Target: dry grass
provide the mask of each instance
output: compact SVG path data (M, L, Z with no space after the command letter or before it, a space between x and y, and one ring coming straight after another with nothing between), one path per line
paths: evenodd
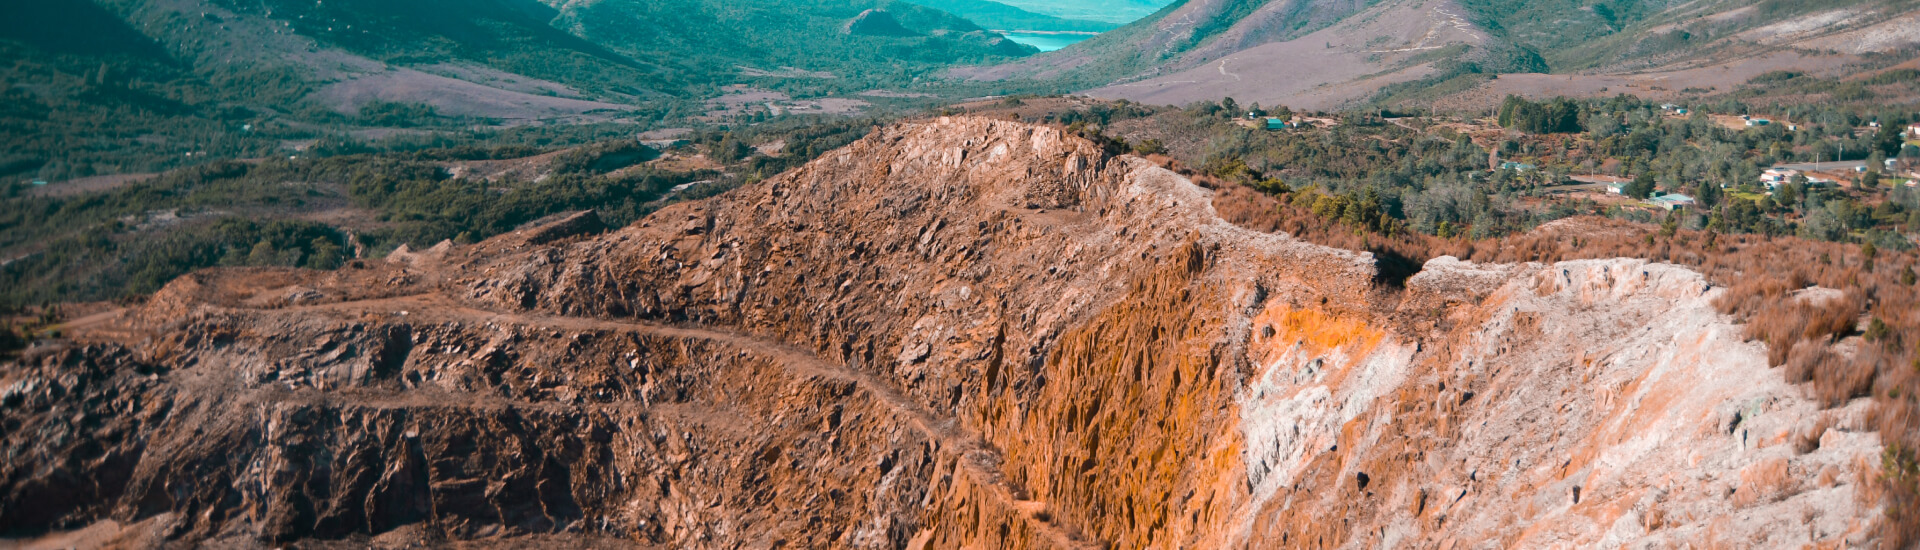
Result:
M1740 482L1733 497L1734 505L1739 508L1746 508L1754 505L1775 502L1793 494L1797 486L1796 479L1790 474L1789 461L1784 458L1771 458L1749 466L1740 471Z

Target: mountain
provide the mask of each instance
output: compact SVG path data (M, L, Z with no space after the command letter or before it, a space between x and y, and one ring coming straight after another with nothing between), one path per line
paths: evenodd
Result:
M752 2L725 2L714 0L673 0L657 2L628 1L563 3L554 25L632 58L675 67L679 77L711 86L738 81L743 73L792 69L811 74L830 73L824 86L857 91L882 86L900 86L946 65L1021 57L1035 52L954 15L894 0L756 0ZM871 10L883 13L903 30L883 34L847 33L848 26Z
M1196 0L1171 6L1149 18L1068 48L1004 64L955 70L957 76L982 81L1040 81L1085 90L1093 96L1170 104L1225 97L1319 110L1373 103L1431 105L1470 110L1488 109L1507 94L1597 96L1626 91L1673 99L1685 88L1730 90L1761 74L1782 69L1842 77L1858 66L1885 67L1911 56L1901 53L1920 40L1910 29L1920 18L1920 5L1910 1L1856 0L1810 3L1767 0L1574 2L1570 1L1461 0L1421 1Z
M987 28L1006 31L1085 32L1103 32L1117 28L1120 24L1095 20L1067 19L1036 13L991 0L911 0L916 4L960 16Z
M9 98L0 115L8 149L0 157L0 177L63 180L97 175L157 172L215 158L252 158L285 153L327 137L404 135L461 129L623 121L681 125L723 109L707 102L744 86L801 100L834 96L857 112L860 91L906 88L955 64L994 64L1036 52L952 14L893 0L616 0L544 3L533 0L257 0L51 0L0 6L0 48L11 62L0 68L0 92ZM902 31L876 34L843 32L862 12L886 13Z
M1057 128L961 116L893 125L805 166L708 200L680 204L610 231L592 211L549 218L492 239L349 261L342 269L224 268L187 274L143 301L112 305L63 325L70 343L38 346L1 367L0 533L140 546L382 545L957 548L1127 548L1444 547L1470 540L1525 547L1767 545L1774 541L1874 545L1886 513L1871 476L1906 456L1870 431L1876 408L1863 400L1828 410L1713 305L1732 291L1680 266L1627 258L1491 264L1434 257L1407 277L1386 276L1387 259L1230 224L1214 206L1224 196L1139 156L1117 156ZM1657 228L1572 221L1543 229L1546 243L1610 238L1653 241ZM1812 290L1791 300L1838 300Z

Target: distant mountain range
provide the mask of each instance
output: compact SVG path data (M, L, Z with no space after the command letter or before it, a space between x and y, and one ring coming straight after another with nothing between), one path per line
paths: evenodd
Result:
M999 65L957 69L953 75L983 81L1039 80L1090 91L1091 95L1175 104L1222 97L1326 109L1370 103L1485 108L1509 92L1527 95L1601 95L1625 91L1678 93L1687 88L1727 90L1765 72L1794 69L1823 75L1893 65L1910 58L1920 39L1920 3L1912 0L1604 0L1188 0L1116 30L1064 49ZM1507 78L1496 75L1543 75Z
M32 173L79 175L165 169L205 157L257 156L316 139L328 128L431 124L459 127L626 120L659 125L713 118L715 98L734 93L730 117L758 108L773 115L792 111L769 98L839 98L848 113L881 98L925 98L924 103L982 95L1069 92L1166 104L1223 98L1309 109L1409 105L1484 111L1508 94L1593 96L1623 93L1679 98L1738 88L1757 75L1786 69L1823 77L1884 69L1910 60L1920 39L1920 0L1185 0L1166 5L1159 0L367 0L47 0L0 3L0 51L13 63L0 67L0 125L8 130L0 178ZM1062 50L1041 54L994 31L1104 33Z
M50 0L1 6L0 37L29 48L22 55L132 55L208 75L233 76L285 72L315 92L397 72L416 71L508 92L589 99L626 105L664 97L699 98L767 72L835 76L838 88L899 85L936 69L960 63L992 63L1035 53L963 18L914 4L892 0L617 0L590 2L547 0L261 0L245 2L213 0ZM880 12L901 26L901 33L847 33L849 22L866 11ZM406 101L438 99L445 86L465 87L422 76L389 99ZM514 87L507 81L548 82Z

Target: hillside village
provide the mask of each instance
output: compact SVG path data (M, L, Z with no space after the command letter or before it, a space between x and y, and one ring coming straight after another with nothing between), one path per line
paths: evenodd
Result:
M1900 147L1892 152L1857 147L1852 155L1845 154L1847 136L1863 139L1884 139L1887 132L1879 121L1833 126L1822 123L1774 123L1789 118L1755 114L1703 114L1675 103L1660 104L1660 123L1649 119L1648 124L1687 124L1702 120L1731 132L1777 132L1776 125L1787 131L1782 137L1796 143L1793 157L1812 157L1762 166L1760 173L1714 182L1715 196L1747 201L1773 210L1777 192L1802 197L1810 191L1840 193L1871 205L1880 203L1891 190L1920 188L1920 123L1883 126L1898 136ZM1610 207L1640 209L1652 213L1701 209L1701 199L1692 195L1698 187L1667 180L1636 189L1633 169L1619 161L1571 163L1580 150L1590 150L1598 144L1586 134L1567 135L1554 154L1501 153L1510 144L1538 138L1500 124L1496 118L1471 119L1454 116L1404 116L1384 119L1397 126L1417 130L1424 128L1469 137L1474 144L1490 151L1482 172L1495 179L1525 179L1542 194L1589 201ZM1247 111L1237 127L1272 132L1307 132L1339 126L1335 116L1298 114L1281 107L1282 117L1257 108ZM1809 140L1830 146L1832 150L1805 144ZM1842 155L1861 158L1854 160L1833 160Z

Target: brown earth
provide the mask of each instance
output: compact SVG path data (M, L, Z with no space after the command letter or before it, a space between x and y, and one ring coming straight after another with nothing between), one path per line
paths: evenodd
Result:
M1602 97L1625 94L1651 101L1677 101L1722 92L1731 92L1755 77L1772 71L1795 71L1823 77L1844 76L1858 68L1852 66L1861 59L1851 55L1802 53L1798 51L1780 51L1696 67L1686 67L1628 73L1576 74L1503 74L1472 89L1434 101L1433 108L1445 111L1489 111L1498 107L1505 97L1513 95L1534 99L1548 99L1556 97Z
M1882 507L1872 479L1881 444L1863 424L1867 400L1826 410L1768 366L1766 352L1709 303L1724 292L1684 268L1633 259L1482 265L1440 257L1405 282L1380 276L1373 257L1237 227L1215 214L1210 191L1138 157L1113 157L1059 130L971 117L896 125L792 172L705 201L679 204L609 233L587 212L465 247L446 245L329 271L215 269L180 278L142 304L70 324L71 343L38 348L0 368L0 532L55 544L151 546L635 545L686 548L1759 547L1868 546Z

